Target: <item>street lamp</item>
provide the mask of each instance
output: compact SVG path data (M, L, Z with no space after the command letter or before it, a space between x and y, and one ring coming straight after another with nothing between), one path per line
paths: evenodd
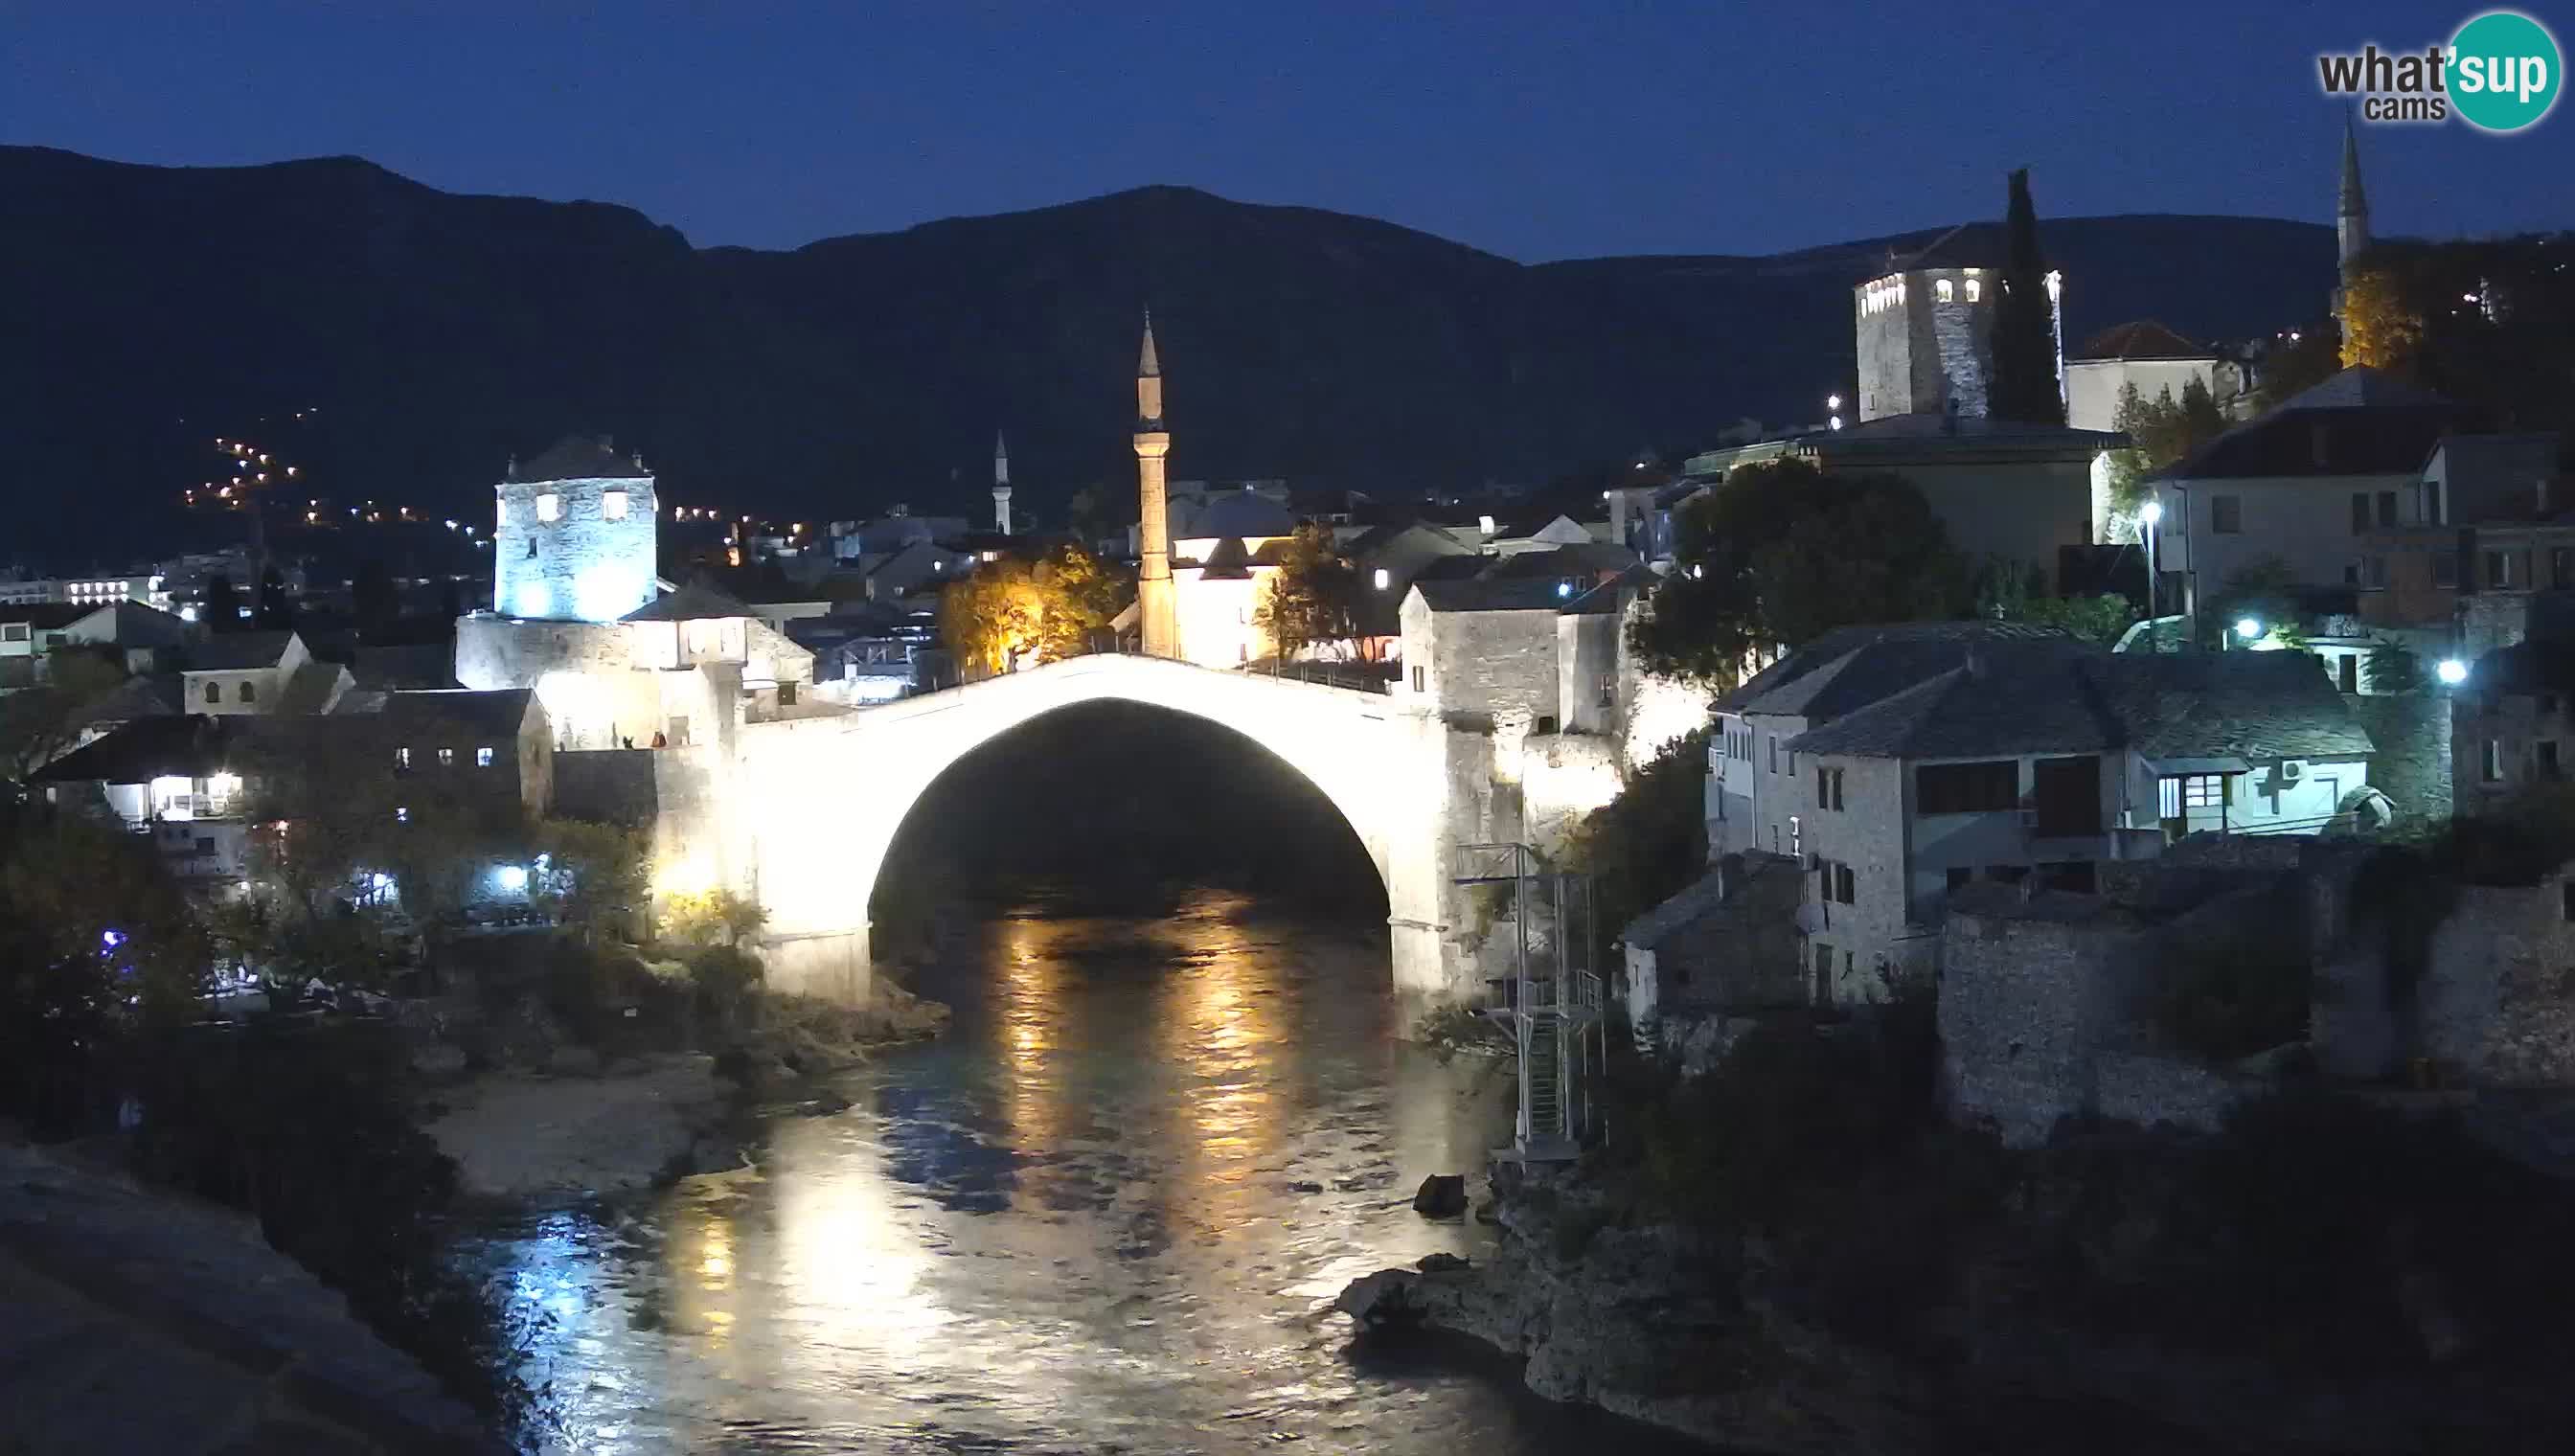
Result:
M2441 684L2448 687L2455 687L2463 684L2468 675L2467 666L2459 659L2452 658L2441 661L2436 668L2436 677Z
M2256 618L2246 617L2238 620L2235 625L2235 632L2240 639L2249 642L2259 638L2262 634L2262 625Z
M2149 586L2148 639L2149 649L2155 649L2158 641L2154 624L2159 612L2159 575L2156 545L2156 531L2163 514L2160 502L2150 499L2140 508L2139 515L2144 543Z

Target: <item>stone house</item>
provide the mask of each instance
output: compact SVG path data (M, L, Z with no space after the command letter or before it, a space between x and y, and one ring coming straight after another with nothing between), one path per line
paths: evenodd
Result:
M1623 960L1617 990L1639 1045L1677 1046L1687 1040L1693 1025L1721 1018L1805 1003L1806 993L1799 962L1800 942L1792 920L1802 894L1802 866L1783 856L1751 853L1724 855L1690 886L1627 923L1617 934Z
M2022 641L2071 641L2057 630L2002 623L1958 622L1893 624L1836 629L1786 655L1717 700L1706 790L1707 834L1711 858L1728 852L1798 854L1806 800L1796 787L1797 758L1785 745L1789 738L1957 667L1974 644Z
M278 714L307 715L328 712L354 683L344 667L315 660L300 636L292 630L216 634L186 648L182 673L183 699L187 712L215 716Z
M1777 787L1797 809L1792 852L1807 865L1808 891L1798 913L1816 1003L1879 999L1938 965L1941 917L1952 895L1982 879L2090 891L2104 862L2150 858L2189 833L2314 835L2335 824L2367 784L2372 740L2312 659L2293 653L2121 655L2060 641L1976 646L1958 666L1788 739L1784 749L1803 770Z
M2570 499L2558 462L2560 438L2552 432L2444 437L2435 444L2401 516L2411 523L2379 528L2363 538L2348 580L2358 588L2358 613L2367 626L2414 645L2423 656L2468 658L2526 637L2541 606L2532 599L2575 591L2575 499Z
M2455 806L2463 815L2492 811L2534 788L2561 784L2575 764L2575 641L2549 636L2488 652L2474 662L2465 681L2450 693Z
M2296 584L2312 587L2366 586L2378 533L2451 520L2446 503L2424 492L2424 464L2442 439L2485 426L2484 414L2399 382L2375 369L2355 365L2212 440L2149 484L2162 513L2157 535L2158 566L2165 579L2162 600L2195 614L2224 594L2231 578L2268 559L2284 563Z
M1556 731L1562 720L1556 652L1558 612L1570 598L1550 579L1417 582L1407 593L1400 614L1402 676L1395 685L1395 695L1422 710L1487 724L1511 737Z

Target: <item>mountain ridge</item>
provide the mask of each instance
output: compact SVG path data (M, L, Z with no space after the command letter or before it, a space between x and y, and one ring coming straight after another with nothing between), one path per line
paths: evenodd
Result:
M1947 231L1941 227L1763 255L1671 254L1522 263L1394 223L1163 183L1011 213L956 217L774 250L692 245L681 231L622 204L444 192L359 157L178 169L0 147L0 275L27 281L0 310L16 348L0 353L0 439L22 477L86 483L38 546L145 519L203 465L197 441L301 408L321 411L302 451L318 491L479 517L502 464L572 431L611 433L645 451L671 502L839 519L897 503L978 517L992 432L1010 433L1021 514L1056 520L1076 489L1130 484L1133 349L1142 308L1153 305L1170 375L1175 478L1266 476L1394 492L1535 479L1635 452L1697 449L1737 418L1810 419L1850 374L1850 291L1874 258ZM2153 316L2194 337L2252 337L2317 317L2333 279L2331 228L2283 220L2132 214L2042 221L2051 261L2066 271L2068 345L2109 324Z

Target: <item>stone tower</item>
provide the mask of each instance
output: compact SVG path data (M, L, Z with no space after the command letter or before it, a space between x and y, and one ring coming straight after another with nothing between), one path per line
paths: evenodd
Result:
M2003 273L2000 249L1978 231L1960 226L1909 257L1889 257L1883 273L1853 288L1858 421L1905 415L1986 417L1992 380L1992 336ZM2063 377L2061 276L2052 270L2045 279L2061 394Z
M1007 536L1012 532L1011 502L1012 492L1006 443L1002 434L997 432L994 462L994 481L992 489L996 529L999 534Z
M1180 658L1167 510L1166 458L1171 444L1163 416L1163 382L1149 310L1146 316L1138 373L1138 415L1134 438L1140 477L1140 564L1138 598L1142 653L1148 657Z
M568 437L526 465L514 463L497 488L494 610L504 617L532 620L611 623L654 601L657 564L657 504L654 479L636 456L619 456L606 437Z
M2369 213L2359 165L2355 128L2347 115L2340 173L2336 217L2338 256L2338 286L2333 307L2338 322L2343 314L2343 301L2353 283L2356 263L2370 246Z

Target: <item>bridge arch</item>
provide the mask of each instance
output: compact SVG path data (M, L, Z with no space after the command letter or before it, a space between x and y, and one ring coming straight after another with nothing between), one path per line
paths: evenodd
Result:
M1462 990L1461 957L1451 935L1445 867L1455 837L1458 737L1433 716L1409 712L1388 697L1125 655L1098 654L845 716L746 726L740 731L722 803L727 877L755 895L769 912L768 947L773 981L789 988L843 996L863 993L870 977L868 903L903 821L932 784L970 751L1043 716L1087 703L1126 701L1189 715L1228 728L1278 756L1312 784L1349 824L1384 883L1396 988L1416 1000L1452 997Z

